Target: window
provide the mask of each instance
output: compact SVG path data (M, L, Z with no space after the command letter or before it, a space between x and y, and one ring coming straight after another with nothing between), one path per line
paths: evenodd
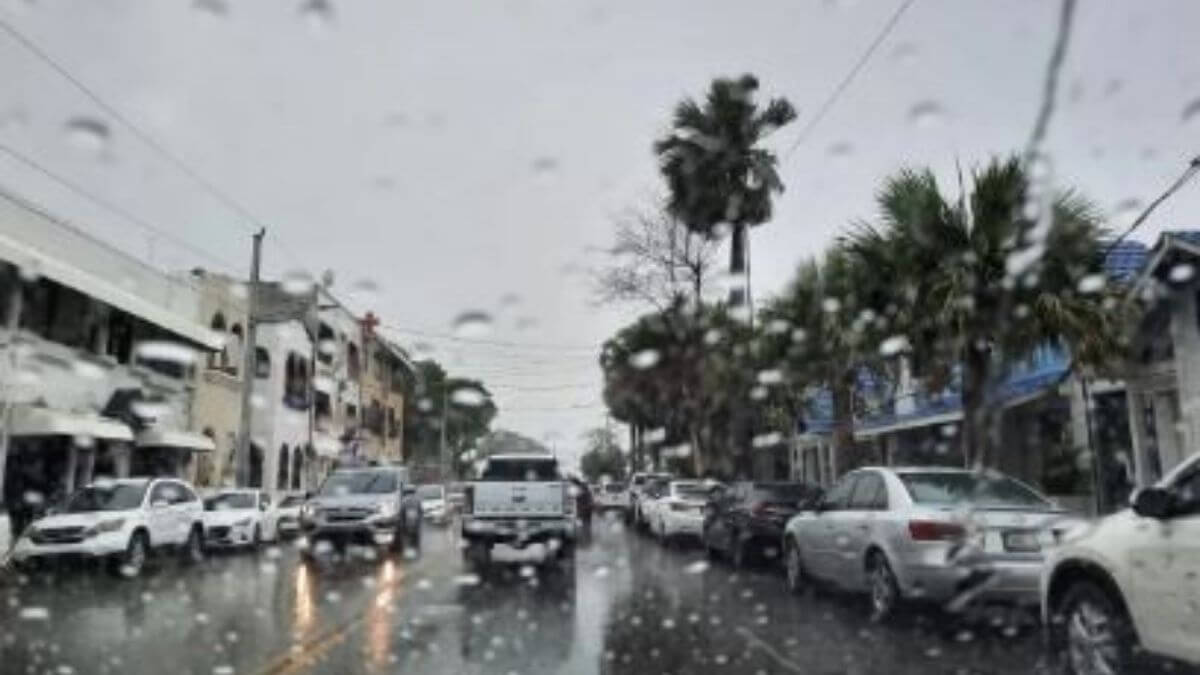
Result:
M387 409L387 435L390 437L395 437L399 435L399 430L397 424L396 409L393 407Z
M487 462L480 479L484 481L516 482L529 481L553 481L558 480L558 472L557 461L553 458L536 458L508 459Z
M840 510L848 508L850 503L850 498L859 477L859 474L849 474L841 479L826 495L822 501L823 508L826 510Z
M224 315L220 311L213 315L210 325L211 330L222 335L223 343L220 351L208 354L208 369L222 369L226 368L229 362L228 341L229 337L224 335L226 328L226 323Z
M351 379L356 379L360 377L360 373L359 352L357 346L353 343L347 343L347 370L348 374Z
M255 375L257 379L266 379L270 377L270 356L267 350L262 347L255 347Z
M296 409L306 409L308 404L308 362L305 357L295 352L288 353L285 365L284 402L287 406Z
M356 406L352 404L347 404L345 407L346 424L351 424L357 422L358 410Z
M1052 509L1051 503L1028 487L1010 478L1004 477L992 477L965 471L957 472L906 472L898 475L915 504L952 505L963 503L982 505L1042 509Z
M325 365L331 365L337 348L337 342L332 328L325 323L321 323L318 328L317 339L317 361Z
M225 368L226 372L236 377L239 372L244 352L244 339L242 325L234 323L230 331L230 340L227 346L228 356L228 362Z
M150 498L150 503L152 506L156 504L164 503L169 505L177 503L180 498L177 484L167 481L163 481L154 485L151 491Z
M319 494L329 496L352 494L384 494L397 491L399 482L396 471L364 470L354 471L340 471L330 474L319 490Z
M879 475L874 473L864 473L859 478L850 501L850 508L857 510L887 510L887 497L885 483Z
M287 489L288 481L289 455L287 443L280 446L278 458L277 473L277 489Z

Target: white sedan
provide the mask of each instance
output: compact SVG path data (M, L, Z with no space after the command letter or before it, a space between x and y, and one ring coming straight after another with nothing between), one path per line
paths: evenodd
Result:
M671 481L655 498L647 502L643 508L651 532L664 541L681 536L701 537L703 531L704 507L710 490L709 486L700 481Z
M260 490L252 489L228 489L219 491L204 500L205 541L208 546L215 547L258 546L264 541L278 539L277 513L272 507L270 495Z

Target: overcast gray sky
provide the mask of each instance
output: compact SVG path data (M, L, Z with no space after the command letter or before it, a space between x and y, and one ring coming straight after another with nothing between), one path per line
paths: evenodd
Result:
M917 0L873 59L803 145L789 153L794 137L900 3L896 0L589 2L513 0L495 2L314 0L0 0L0 15L126 115L269 225L265 264L271 273L332 268L344 293L364 278L380 289L355 299L400 329L445 334L462 311L483 310L496 317L489 339L547 347L466 347L440 338L395 332L409 347L428 341L454 373L479 375L496 389L502 425L574 450L581 430L604 422L594 346L635 312L592 307L583 270L598 261L587 249L609 243L613 213L651 200L660 187L650 147L680 97L700 94L712 76L754 72L768 95L786 95L800 110L800 121L771 140L781 154L786 189L772 223L753 231L754 293L761 296L781 287L801 257L820 251L849 221L874 215L872 195L883 177L904 164L929 164L948 178L956 160L969 167L1026 142L1036 110L1059 3L1046 1ZM1186 0L1100 1L1080 2L1048 144L1059 183L1074 185L1125 224L1133 215L1117 205L1152 199L1200 148L1200 62L1195 53L1200 4ZM247 267L250 226L105 115L67 82L0 33L0 141L211 255L212 261L145 233L0 155L0 181L129 252L164 268ZM1161 229L1192 227L1200 196L1197 184L1163 208L1138 237L1148 241ZM80 119L107 123L107 140L72 125Z

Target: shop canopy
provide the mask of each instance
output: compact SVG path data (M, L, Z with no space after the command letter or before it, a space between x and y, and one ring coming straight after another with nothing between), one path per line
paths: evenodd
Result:
M109 440L132 441L133 435L130 427L118 420L102 416L43 407L23 405L17 405L13 412L10 434L15 437L38 436L73 436Z
M149 429L139 433L136 438L136 446L141 447L166 448L206 452L215 452L215 443L211 438L203 434L184 431L156 429Z

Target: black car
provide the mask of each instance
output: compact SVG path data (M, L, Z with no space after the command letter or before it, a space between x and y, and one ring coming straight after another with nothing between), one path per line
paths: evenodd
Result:
M783 531L788 520L806 504L820 496L821 487L803 482L739 482L714 490L705 506L705 519L702 538L706 550L711 557L725 556L739 567L756 558L778 559Z

